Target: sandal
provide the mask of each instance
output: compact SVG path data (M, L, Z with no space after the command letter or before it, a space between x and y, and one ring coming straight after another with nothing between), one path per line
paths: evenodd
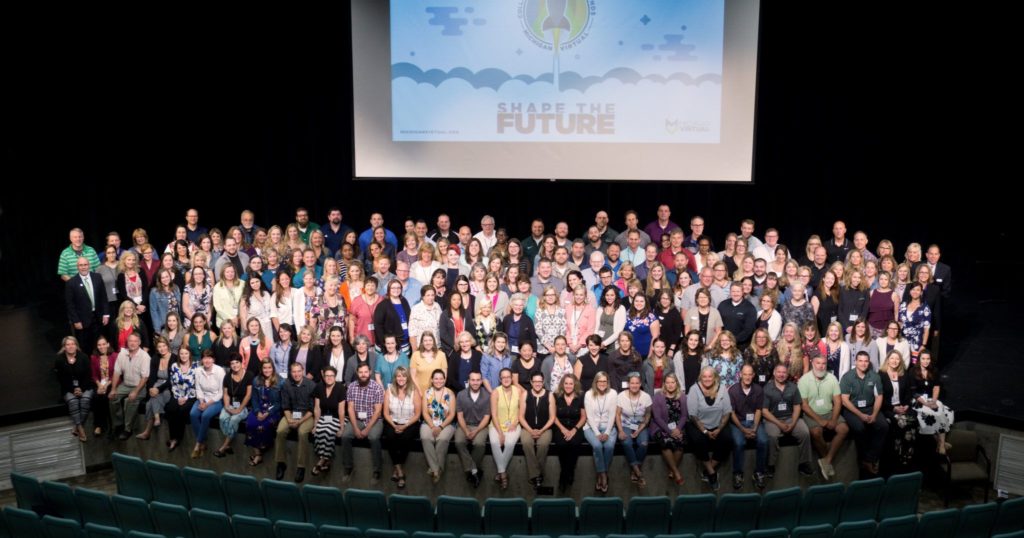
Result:
M254 455L249 458L249 465L254 467L262 463L263 459L262 455Z
M642 488L646 487L646 482L642 474L638 474L636 482L638 487Z
M217 449L212 453L214 457L221 458L225 457L227 451L223 451L219 449Z
M322 465L318 463L312 468L311 473L313 476L317 476L321 473L322 469Z
M406 482L406 477L403 475L399 475L396 479L396 484L398 489L402 489L405 488Z

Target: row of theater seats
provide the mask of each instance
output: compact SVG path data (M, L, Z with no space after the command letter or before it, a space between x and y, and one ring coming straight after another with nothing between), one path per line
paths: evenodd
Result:
M398 538L440 531L438 538L484 533L504 537L527 534L553 536L578 534L608 536L624 532L634 536L676 535L705 536L892 536L907 537L978 536L1020 530L1024 522L1024 499L975 506L926 514L919 522L915 512L921 477L916 474L891 477L888 483L873 481L854 482L844 490L841 483L809 488L805 494L796 488L759 494L692 495L678 497L672 507L667 497L636 497L624 512L621 498L587 498L578 508L571 499L537 499L531 509L523 499L488 499L483 507L473 498L439 497L436 508L427 497L393 495L387 498L379 492L307 485L300 490L295 484L228 474L218 476L210 471L178 467L117 454L114 460L119 494L114 496L55 482L39 482L30 477L12 473L19 507L30 511L7 510L8 527L19 525L13 536L43 536L47 533L25 534L42 526L74 527L80 534L82 523L103 526L104 536L120 535L120 529L146 532L154 531L167 536L275 536L328 536ZM44 524L35 513L49 514Z

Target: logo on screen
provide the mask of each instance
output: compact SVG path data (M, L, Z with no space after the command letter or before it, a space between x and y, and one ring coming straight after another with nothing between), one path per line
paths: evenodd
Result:
M558 49L563 50L574 48L587 38L592 19L596 11L595 0L521 0L518 9L518 13L525 35L536 45L546 50Z

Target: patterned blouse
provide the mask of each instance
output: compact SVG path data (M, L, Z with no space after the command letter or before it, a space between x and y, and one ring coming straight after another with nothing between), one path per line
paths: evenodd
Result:
M175 362L170 368L170 378L172 395L175 399L184 398L192 399L196 397L196 381L195 376L197 369L196 363L192 363L188 369L183 371L180 363Z
M187 284L184 289L184 294L188 296L190 301L190 305L193 310L193 315L200 313L210 319L210 310L213 293L210 285L204 285L202 290L200 291L195 288L190 284ZM191 319L187 318L183 320L183 324L187 329L190 325Z
M425 402L428 408L433 425L439 427L444 423L453 404L451 392L443 388L439 391L432 386L425 392Z
M740 372L744 363L741 356L734 356L733 361L723 356L721 357L713 357L709 355L705 359L703 366L711 366L718 374L723 388L727 389L738 382L740 378Z
M565 311L560 305L554 313L549 313L546 308L541 308L537 310L535 318L535 329L539 343L549 349L553 349L555 338L560 335L565 335L567 328ZM543 350L537 350L545 353Z

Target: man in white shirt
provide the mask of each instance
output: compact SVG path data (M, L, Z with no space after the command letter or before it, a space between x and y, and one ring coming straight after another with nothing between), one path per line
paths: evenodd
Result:
M115 363L112 383L109 392L113 431L122 430L118 439L125 440L131 437L134 420L138 413L138 408L148 380L151 359L148 353L141 348L141 335L137 332L133 332L127 337L126 346L119 353Z
M473 236L474 238L478 239L483 247L484 255L488 255L490 251L497 243L497 235L495 232L495 221L493 217L489 215L485 215L481 220L481 224L482 230Z
M761 259L770 262L774 260L775 256L775 250L778 245L779 235L778 231L774 228L768 228L765 233L765 243L752 250L752 253L755 259Z

